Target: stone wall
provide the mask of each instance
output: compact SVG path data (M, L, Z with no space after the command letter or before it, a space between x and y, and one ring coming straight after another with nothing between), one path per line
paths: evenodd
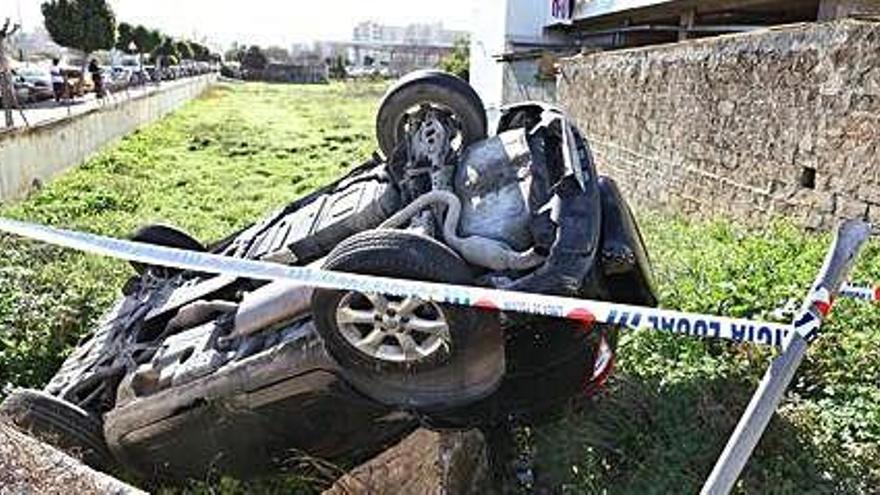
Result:
M216 80L216 75L206 75L173 82L148 93L116 102L111 102L83 113L38 124L28 128L20 128L0 133L0 202L21 198L34 187L45 182L70 167L81 164L90 156L109 143L130 133L140 126L153 122L199 95Z
M617 178L632 202L645 207L664 208L699 216L731 215L759 224L774 215L787 215L808 228L829 228L839 219L867 214L872 221L880 224L880 23L845 20L825 23L786 26L770 30L645 48L587 55L564 60L559 85L560 104L568 110L589 137L601 172Z
M820 0L818 16L820 20L828 20L849 17L876 16L880 14L880 1L876 0Z

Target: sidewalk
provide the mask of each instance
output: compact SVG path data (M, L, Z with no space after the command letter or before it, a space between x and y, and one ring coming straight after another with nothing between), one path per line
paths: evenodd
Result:
M117 103L141 96L153 93L159 90L186 83L191 77L170 81L165 81L158 85L154 84L129 89L110 94L100 101L91 93L82 98L71 100L69 105L65 102L57 103L53 101L46 101L29 105L23 110L28 125L32 127L46 122L58 120L85 113L93 109L104 105ZM22 113L17 109L13 110L14 128L25 127L25 122L22 118ZM7 130L0 119L0 132Z

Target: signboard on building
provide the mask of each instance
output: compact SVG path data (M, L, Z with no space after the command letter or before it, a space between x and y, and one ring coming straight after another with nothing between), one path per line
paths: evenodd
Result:
M550 18L548 24L552 25L555 24L570 24L572 20L574 9L575 0L546 0L550 2Z

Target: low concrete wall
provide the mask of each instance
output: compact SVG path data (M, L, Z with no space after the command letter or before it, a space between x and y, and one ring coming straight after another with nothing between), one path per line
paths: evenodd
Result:
M759 224L774 215L787 215L808 228L829 228L841 218L867 214L874 223L880 223L880 23L853 20L789 26L765 31L646 48L588 55L565 60L559 84L560 104L573 115L591 140L601 172L617 178L632 201L642 206L665 208L698 216L730 215Z
M11 131L0 133L0 201L8 201L22 197L35 186L43 183L70 167L81 164L90 156L109 143L130 133L139 127L158 119L199 95L216 80L216 75L206 75L175 82L152 92L117 102L111 102L78 115Z

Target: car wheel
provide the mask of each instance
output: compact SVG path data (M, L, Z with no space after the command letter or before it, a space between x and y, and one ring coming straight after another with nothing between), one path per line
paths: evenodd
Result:
M115 464L104 439L102 422L94 415L70 403L43 392L35 390L20 389L12 392L0 405L0 413L10 419L12 423L23 430L31 433L42 440L82 460L91 467L104 471L112 469Z
M199 252L206 252L205 246L188 234L174 227L157 224L142 227L130 237L132 241ZM136 262L130 262L132 266L138 274L142 274L151 268L157 271L161 276L168 277L180 272L178 270L167 268L152 267Z
M341 366L352 385L373 399L385 404L423 411L455 407L474 402L489 395L496 389L504 374L504 350L503 337L496 314L481 310L435 303L414 297L402 298L348 291L316 290L312 302L314 321L328 351ZM465 284L473 283L473 276L467 264L447 247L431 238L410 232L391 230L371 230L356 235L340 243L328 256L323 268L330 270L425 281Z
M389 90L381 102L377 117L377 139L381 150L386 158L390 158L401 141L406 136L408 119L423 106L428 106L448 112L453 118L460 133L460 142L459 149L463 150L467 146L487 136L487 118L483 103L472 87L465 81L454 75L434 70L425 70L411 73L403 78Z

